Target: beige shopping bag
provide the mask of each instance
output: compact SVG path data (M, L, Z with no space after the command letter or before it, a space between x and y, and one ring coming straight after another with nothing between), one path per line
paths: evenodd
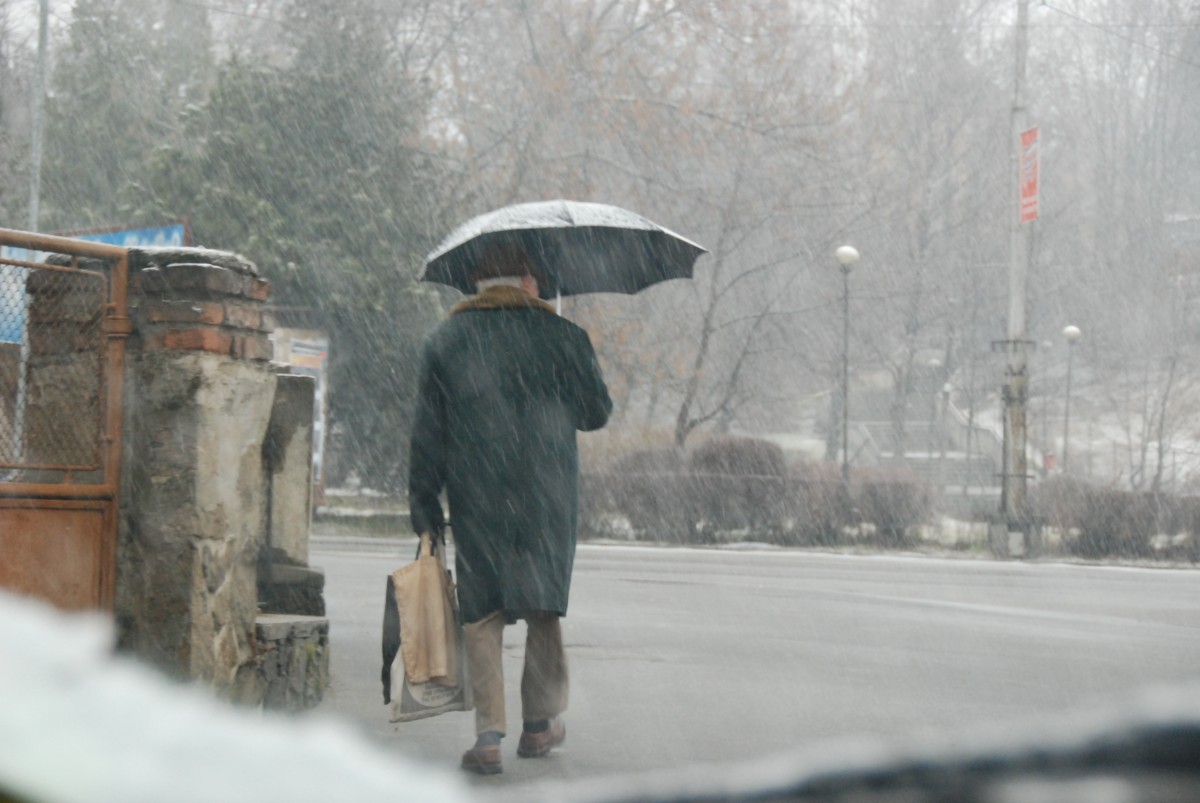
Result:
M385 702L391 705L391 721L404 721L472 707L470 689L465 677L465 649L453 582L446 565L444 542L422 534L416 560L389 575L385 605L383 682Z
M392 575L400 621L401 648L405 677L410 683L423 683L431 681L447 686L457 685L458 675L453 590L444 559L444 550L439 550L437 555L433 554L430 535L426 534L421 537L418 557L414 562L396 571Z

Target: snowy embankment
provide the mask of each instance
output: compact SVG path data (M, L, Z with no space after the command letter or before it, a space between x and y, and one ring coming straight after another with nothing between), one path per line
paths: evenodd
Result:
M302 801L457 801L469 799L469 791L460 779L381 752L350 729L331 720L301 719L243 709L215 700L202 689L173 683L148 668L113 654L113 630L107 618L92 614L65 615L39 603L0 591L0 685L5 700L0 708L0 798L61 803L153 803Z

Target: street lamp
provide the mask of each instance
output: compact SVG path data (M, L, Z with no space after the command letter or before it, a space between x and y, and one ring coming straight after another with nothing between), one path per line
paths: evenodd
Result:
M843 245L836 250L835 255L843 280L843 327L842 360L842 471L843 482L848 488L849 482L848 421L848 393L849 303L849 290L848 279L850 271L859 258L859 252L851 245Z
M1068 345L1068 354L1066 388L1064 419L1064 429L1062 455L1062 470L1064 474L1068 471L1068 455L1071 391L1074 346L1081 336L1081 331L1077 326L1069 325L1062 330L1062 334Z

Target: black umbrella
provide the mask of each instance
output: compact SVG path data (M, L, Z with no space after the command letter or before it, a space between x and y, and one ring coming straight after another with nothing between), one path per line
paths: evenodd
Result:
M420 279L449 285L467 294L476 292L470 277L478 270L478 256L491 245L517 243L523 248L546 279L540 290L546 297L601 292L632 294L660 281L692 277L694 262L706 249L628 210L603 204L557 200L507 206L473 218L455 229L429 257Z

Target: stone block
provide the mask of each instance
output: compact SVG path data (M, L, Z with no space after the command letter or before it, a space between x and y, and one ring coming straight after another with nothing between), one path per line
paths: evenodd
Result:
M265 612L317 616L324 616L325 610L323 595L324 575L321 570L308 567L274 563L260 569L259 586L259 608Z
M274 709L296 711L311 708L320 702L329 679L328 620L320 617L262 614L256 620L255 636L260 653L255 684L261 691L264 706Z
M269 642L279 642L294 638L307 640L328 637L329 621L324 617L290 614L281 614L267 613L258 615L255 620L256 637L260 643Z
M238 254L230 252L201 248L182 247L178 248L165 248L157 247L152 249L130 248L130 269L133 274L147 271L160 270L172 265L181 264L207 264L227 269L240 275L258 277L258 272L254 263Z
M231 349L230 353L235 357L246 360L269 362L273 358L274 347L266 333L254 333L252 334L239 334L232 337Z
M162 274L161 269L155 265L137 270L130 270L128 292L131 298L163 296L169 291Z
M262 305L258 303L253 304L245 302L228 301L223 306L223 320L226 325L236 328L258 330L262 329L263 319Z
M226 322L226 313L225 306L218 302L206 301L169 301L162 300L144 303L141 307L141 314L148 323L198 323L210 325L219 325Z
M193 328L181 329L170 329L163 331L150 332L143 339L144 348L157 348L171 350L202 351L214 354L231 355L233 348L233 335L228 331L217 328L198 326Z
M245 281L242 275L228 268L206 263L178 263L167 265L160 270L164 284L172 295L202 298L208 296L231 296L242 295Z
M270 292L270 287L269 282L260 278L251 277L247 280L244 294L249 298L259 301L264 302L268 300Z

